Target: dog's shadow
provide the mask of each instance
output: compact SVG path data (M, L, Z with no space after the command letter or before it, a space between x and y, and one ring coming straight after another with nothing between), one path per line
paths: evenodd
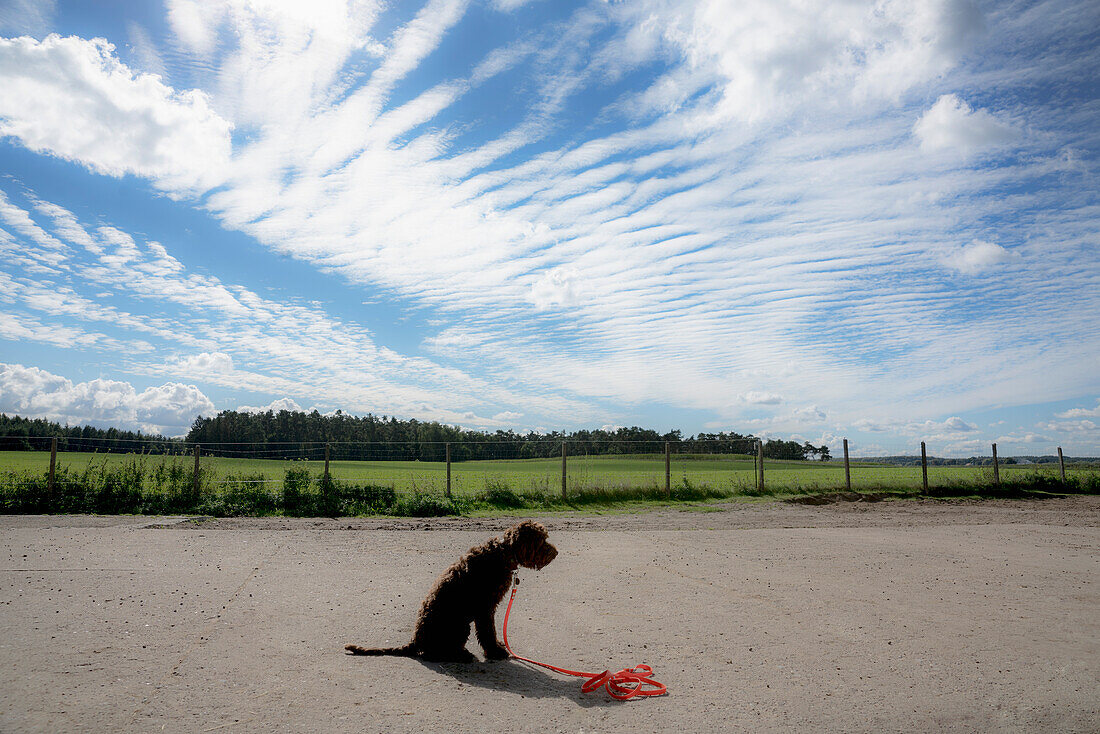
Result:
M535 699L563 698L575 701L579 706L588 707L610 704L622 705L602 690L587 695L580 690L585 679L578 677L565 677L517 660L511 659L497 662L455 663L437 663L420 660L421 664L432 670L452 677L464 684L511 693Z

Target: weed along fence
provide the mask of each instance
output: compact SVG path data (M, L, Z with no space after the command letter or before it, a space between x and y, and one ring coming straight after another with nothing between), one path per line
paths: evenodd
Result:
M979 457L968 466L929 457L922 442L917 455L888 464L852 459L845 439L842 459L825 461L782 459L775 444L755 440L614 441L542 440L465 442L400 442L188 443L181 441L112 441L108 439L0 437L0 512L52 512L346 515L365 514L440 515L490 509L554 509L633 502L690 501L845 491L955 495L1024 486L1060 491L1098 491L1100 479L1097 467L1066 459L1059 448L1058 458L1001 458L993 444L990 457Z
M177 442L141 450L129 445L119 448L101 440L29 439L39 445L29 449L0 451L0 470L23 470L25 475L48 461L45 480L49 488L56 484L59 463L70 474L128 466L132 475L144 474L147 480L170 478L178 485L184 472L194 488L214 482L224 485L262 484L280 487L289 473L332 484L369 483L389 486L398 492L433 492L451 498L490 489L540 492L566 498L583 490L644 488L670 495L687 486L736 484L748 488L757 486L762 453L756 441L686 444L660 441L616 442L547 441L462 443L430 442L249 444L241 443L200 444Z

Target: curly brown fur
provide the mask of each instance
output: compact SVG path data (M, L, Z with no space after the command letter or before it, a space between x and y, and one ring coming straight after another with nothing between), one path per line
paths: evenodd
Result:
M508 652L498 640L495 627L495 611L508 589L512 574L519 566L540 569L556 558L557 550L547 541L548 533L544 526L534 521L524 521L507 530L501 538L493 538L472 548L441 575L421 605L412 639L406 646L391 648L366 648L350 644L344 648L351 653L359 655L393 655L413 657L439 662L473 662L476 658L465 648L472 622L487 659L495 660L509 658Z

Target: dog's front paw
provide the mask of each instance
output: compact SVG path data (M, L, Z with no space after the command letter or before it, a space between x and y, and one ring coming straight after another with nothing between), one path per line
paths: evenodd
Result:
M504 660L510 658L511 654L502 646L498 646L494 648L489 648L485 650L486 660Z

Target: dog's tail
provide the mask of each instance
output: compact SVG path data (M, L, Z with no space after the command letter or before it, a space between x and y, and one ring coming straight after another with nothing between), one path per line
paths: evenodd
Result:
M345 650L354 655L381 656L392 656L415 657L416 652L412 643L400 647L382 648L366 648L352 644L345 645Z

